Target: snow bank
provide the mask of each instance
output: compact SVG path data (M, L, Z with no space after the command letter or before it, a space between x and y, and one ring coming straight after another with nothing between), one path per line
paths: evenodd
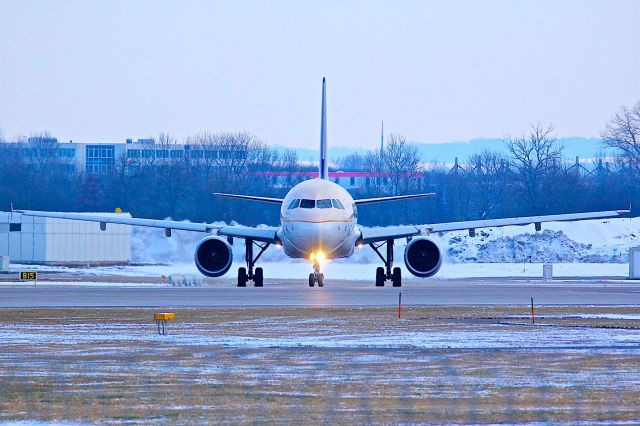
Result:
M640 246L640 217L631 219L605 219L576 222L558 222L543 224L543 231L535 232L532 225L479 229L474 237L470 237L466 231L449 232L443 235L432 235L441 245L447 263L521 263L525 261L535 263L627 263L629 247ZM196 244L204 236L199 233L175 230L171 238L165 237L164 230L150 228L134 227L132 235L132 254L134 263L186 264L192 262ZM347 261L351 264L379 264L379 258L370 248L356 249L353 256ZM262 263L295 263L300 261L287 258L281 249L270 247L261 258ZM233 245L234 259L244 259L244 242L236 238ZM406 240L398 240L395 249L395 260L402 260ZM263 225L264 229L274 229Z

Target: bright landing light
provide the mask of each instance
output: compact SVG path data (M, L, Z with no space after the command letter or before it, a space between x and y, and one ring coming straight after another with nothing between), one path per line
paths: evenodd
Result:
M317 251L319 252L311 252L309 258L309 259L313 261L316 260L319 262L323 262L326 258L326 255L321 251Z

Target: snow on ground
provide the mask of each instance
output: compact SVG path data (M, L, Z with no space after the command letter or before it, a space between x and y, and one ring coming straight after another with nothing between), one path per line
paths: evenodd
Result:
M376 331L350 330L348 324L335 320L324 324L320 333L315 325L307 329L296 320L271 318L274 324L260 323L260 333L238 332L236 325L208 325L204 329L202 324L171 324L169 336L159 336L154 333L155 326L133 327L129 324L113 322L97 323L82 322L66 324L62 327L55 325L22 323L0 330L0 339L6 346L21 345L42 345L69 346L69 351L74 351L76 346L96 343L143 342L175 346L220 346L247 349L290 348L374 348L378 349L395 348L439 349L446 348L470 349L507 348L581 348L585 349L601 347L639 349L640 332L637 328L611 330L606 328L592 328L541 326L533 327L526 324L485 324L471 325L453 320L420 323L416 323L411 327L383 327Z
M543 231L536 233L532 225L523 227L515 226L496 228L478 229L476 237L470 237L464 232L448 233L445 247L449 259L458 262L520 262L531 257L531 261L535 263L581 262L590 263L623 263L628 261L629 248L640 245L640 217L630 219L606 219L572 222L555 222L542 224Z
M431 236L440 243L445 257L443 267L436 277L441 278L488 277L541 277L543 263L554 263L554 276L586 276L617 277L628 276L628 252L630 247L640 246L640 217L631 219L609 219L574 222L559 222L543 224L543 231L536 233L533 225L483 229L478 231L475 237L470 237L466 231L461 231ZM199 274L192 261L195 247L202 234L174 231L174 237L167 239L163 231L149 228L135 228L133 234L134 262L149 263L167 263L171 266L151 266L132 269L132 273L158 275ZM374 272L372 265L380 266L380 260L370 247L357 248L351 258L330 261L324 267L324 273L328 276L339 276L346 279L371 280ZM271 247L261 256L260 265L264 268L266 276L276 278L304 278L310 271L309 261L301 259L289 259L280 248ZM403 269L403 277L413 277L404 267L403 258L406 240L397 240L395 248L396 264ZM233 246L234 257L237 261L244 258L244 241L236 239ZM233 268L243 266L238 263Z
M640 217L630 219L605 219L574 222L558 222L543 224L543 231L536 233L533 225L478 229L475 237L470 237L466 231L449 232L441 236L437 235L431 236L440 243L447 263L521 263L526 259L534 263L627 263L629 247L640 246ZM202 238L202 234L197 233L174 231L172 238L166 238L163 230L148 228L134 228L132 245L133 261L137 263L183 263L192 262L196 244ZM352 264L378 264L379 260L376 254L366 247L356 251L349 261ZM291 262L280 249L270 248L262 256L262 262ZM233 246L235 259L242 259L244 255L244 242L236 239ZM395 259L402 260L406 242L398 239L395 249Z

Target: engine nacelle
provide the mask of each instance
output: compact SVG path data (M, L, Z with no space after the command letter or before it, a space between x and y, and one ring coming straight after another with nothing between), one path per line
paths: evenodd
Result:
M425 237L413 238L406 246L404 256L405 264L408 270L414 275L420 277L430 277L436 274L440 268L442 263L442 252L438 244L432 239Z
M215 236L209 236L200 241L196 248L194 257L197 268L204 275L210 277L218 277L223 275L231 268L233 257L232 249L229 243L223 238Z

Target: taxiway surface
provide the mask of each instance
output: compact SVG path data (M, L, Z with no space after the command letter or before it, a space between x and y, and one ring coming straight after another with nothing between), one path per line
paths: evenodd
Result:
M403 305L417 306L428 305L504 305L528 304L532 296L537 304L568 305L640 305L640 282L616 280L566 280L549 282L502 278L489 279L477 279L409 281L400 288L395 288L389 285L377 289L372 283L360 281L332 280L322 288L311 288L302 280L275 280L266 282L264 288L236 288L232 280L218 281L215 285L199 287L178 287L155 285L138 286L116 283L111 287L108 282L101 282L94 285L58 282L38 285L14 283L0 285L0 308L61 307L186 307L259 306L381 306L398 304L398 293L402 292Z

